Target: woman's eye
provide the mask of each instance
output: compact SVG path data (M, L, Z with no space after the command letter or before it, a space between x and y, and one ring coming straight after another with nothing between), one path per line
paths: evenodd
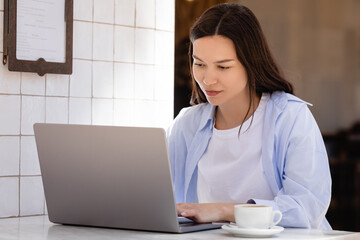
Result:
M221 69L221 70L225 70L230 68L231 67L219 66L217 67Z
M198 63L194 63L195 66L202 67L204 66L204 64Z

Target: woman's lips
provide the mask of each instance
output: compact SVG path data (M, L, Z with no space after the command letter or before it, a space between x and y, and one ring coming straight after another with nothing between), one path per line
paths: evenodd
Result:
M217 95L222 91L205 91L207 96L208 96L212 97Z

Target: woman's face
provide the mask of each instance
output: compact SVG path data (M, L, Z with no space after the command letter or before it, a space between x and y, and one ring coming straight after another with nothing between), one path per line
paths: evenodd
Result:
M230 39L223 36L216 35L214 36L209 36L197 39L193 43L193 74L196 81L199 85L204 93L209 103L220 107L231 104L238 105L241 100L248 96L248 90L247 86L248 80L246 71L244 67L240 62L237 57L234 43Z

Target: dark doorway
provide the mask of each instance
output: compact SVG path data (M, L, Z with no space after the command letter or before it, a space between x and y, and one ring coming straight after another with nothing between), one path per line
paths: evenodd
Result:
M231 2L224 0L175 0L175 55L174 98L174 117L176 117L182 108L190 106L191 90L191 78L188 53L189 43L189 30L192 25L195 21L205 10L214 5L225 2Z

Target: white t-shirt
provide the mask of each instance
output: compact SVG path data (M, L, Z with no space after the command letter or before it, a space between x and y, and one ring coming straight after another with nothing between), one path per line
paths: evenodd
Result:
M262 94L261 100L254 114L253 121L250 127L251 117L242 125L240 136L238 135L240 126L232 129L223 130L213 129L213 135L206 151L198 163L198 172L197 191L199 203L220 202L246 203L249 199L254 198L268 200L272 200L274 196L265 178L261 159L262 155L262 138L265 109L269 94Z

